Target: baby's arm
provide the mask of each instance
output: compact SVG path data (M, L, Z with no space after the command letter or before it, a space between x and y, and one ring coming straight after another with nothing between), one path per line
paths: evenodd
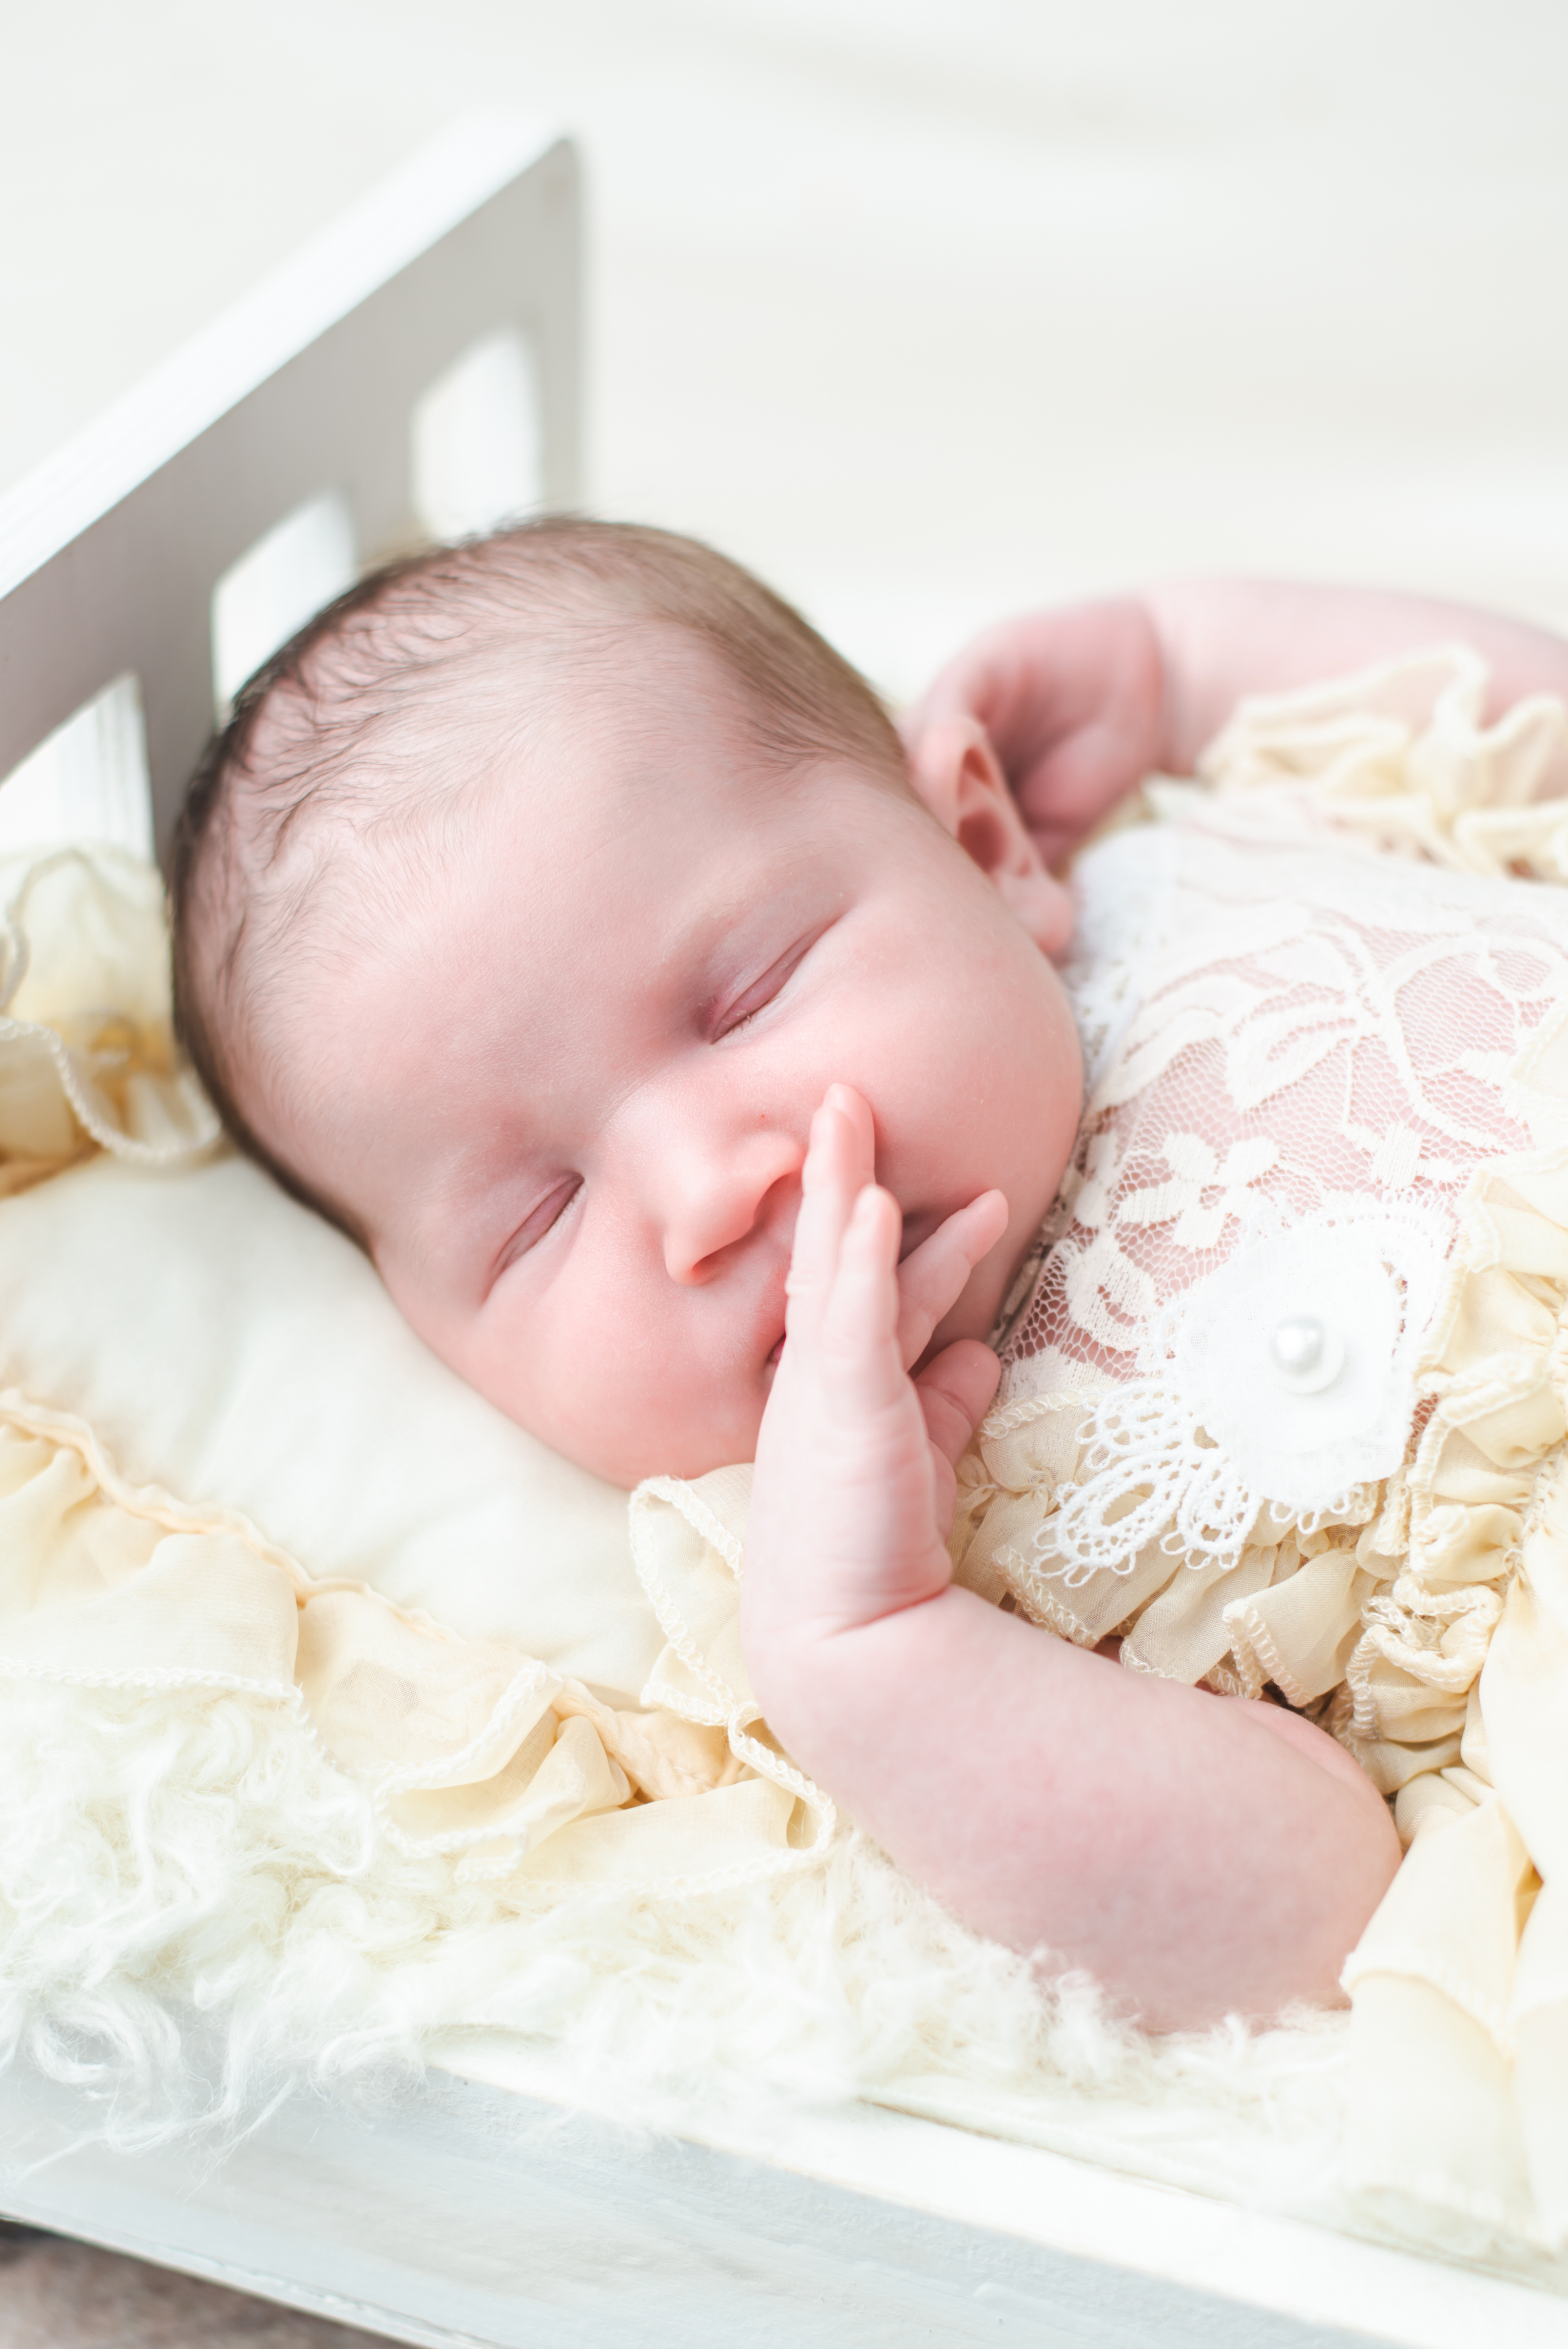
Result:
M1173 584L1122 598L1031 615L1001 624L973 641L942 671L906 722L910 734L950 716L969 714L985 724L1047 858L1067 852L1149 771L1184 774L1243 696L1318 682L1427 644L1461 640L1474 645L1492 667L1488 717L1496 716L1527 694L1546 690L1568 700L1568 641L1519 621L1435 599L1367 590L1221 580Z
M1150 590L1144 599L1161 645L1166 688L1164 723L1168 771L1185 773L1243 696L1321 682L1412 649L1458 640L1473 646L1488 662L1491 674L1485 717L1494 719L1527 695L1545 690L1568 700L1568 640L1518 620L1438 599L1375 590L1219 580L1171 585Z
M793 1754L910 1873L974 1928L1022 1951L1047 1951L1055 1966L1088 1968L1121 2004L1156 2029L1200 2025L1230 2012L1272 2016L1292 2000L1335 2001L1340 1967L1394 1873L1399 1850L1384 1803L1334 1741L1291 1714L1138 1674L1060 1640L953 1586L944 1536L954 1500L953 1465L995 1389L995 1359L972 1340L949 1348L914 1381L905 1372L975 1260L995 1239L993 1194L943 1227L949 1238L900 1289L898 1207L873 1182L871 1115L857 1095L835 1086L814 1125L790 1280L789 1334L759 1438L742 1588L742 1631L748 1669L769 1724Z

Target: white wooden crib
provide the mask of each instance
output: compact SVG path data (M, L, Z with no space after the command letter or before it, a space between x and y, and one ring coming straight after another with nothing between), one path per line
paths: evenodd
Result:
M1526 2288L979 2134L869 2106L831 2117L722 2119L674 2138L631 2132L500 2038L449 2049L420 2090L375 2116L288 2104L214 2171L177 2151L120 2158L87 2137L69 2092L14 2077L0 2083L0 2206L6 2213L417 2343L700 2349L1011 2342L1111 2347L1393 2342L1425 2349L1568 2342L1568 2305ZM367 559L535 504L569 505L578 493L580 244L577 171L571 148L507 120L468 123L414 161L0 503L0 839L77 831L161 848L216 707L264 653Z

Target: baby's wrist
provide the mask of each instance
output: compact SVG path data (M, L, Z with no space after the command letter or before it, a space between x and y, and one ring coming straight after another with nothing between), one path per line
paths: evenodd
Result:
M850 1623L822 1616L785 1620L741 1612L742 1650L755 1700L770 1730L801 1767L840 1795L846 1759L876 1748L920 1702L920 1691L944 1681L944 1606L923 1602Z
M920 1598L875 1603L849 1613L841 1605L814 1607L809 1602L785 1609L742 1600L739 1622L742 1652L759 1702L769 1690L786 1697L799 1687L816 1684L825 1674L834 1676L846 1667L859 1671L878 1631L892 1621L904 1622L943 1592L935 1588Z

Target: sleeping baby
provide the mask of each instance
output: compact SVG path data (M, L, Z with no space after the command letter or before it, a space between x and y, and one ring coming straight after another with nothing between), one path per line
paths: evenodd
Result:
M1568 647L1522 627L1399 598L1242 587L1180 590L1017 623L962 656L899 735L865 684L786 605L709 550L653 530L552 520L381 571L317 617L247 688L191 789L175 874L177 1012L193 1061L240 1144L364 1247L412 1328L478 1391L557 1450L622 1486L754 1461L740 1608L745 1659L770 1733L915 1878L980 1932L1091 1973L1156 2029L1329 2000L1401 1857L1388 1801L1408 1779L1477 1780L1473 1683L1561 1409L1497 1432L1518 1394L1462 1382L1461 1215L1535 1143L1520 1071L1568 997L1568 926L1557 893L1474 880L1475 840L1346 769L1335 707L1304 708L1316 781L1217 801L1166 785L1165 822L1119 831L1078 859L1072 894L1051 870L1153 771L1181 777L1239 698L1459 636L1488 658L1491 717L1538 688L1568 694ZM1541 727L1496 739L1507 801L1541 787L1550 745ZM1509 1216L1542 1209L1523 1174L1490 1208L1506 1267ZM1523 1266L1521 1314L1544 1315L1551 1252ZM1389 719L1432 678L1391 668Z

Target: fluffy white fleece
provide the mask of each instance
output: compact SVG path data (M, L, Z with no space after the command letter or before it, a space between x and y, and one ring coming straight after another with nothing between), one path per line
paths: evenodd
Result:
M362 1793L325 1762L294 1713L252 1697L108 1692L20 1682L0 1710L0 2052L76 2085L107 2139L128 2150L181 2134L222 2149L288 2088L366 2092L417 2067L454 2028L503 2027L557 2050L586 2095L613 2085L617 2109L659 2127L715 2105L875 2099L1058 2147L1183 2186L1476 2258L1568 2289L1565 2273L1505 2244L1455 2244L1451 2222L1357 2206L1338 2183L1345 2111L1343 2019L1319 2014L1261 2034L1237 2029L1155 2040L1107 2020L1088 1983L1042 1987L1024 1962L959 1928L861 1839L845 1836L826 1859L759 1885L661 1903L586 1892L565 1902L491 1884L459 1884L446 1860L410 1860L378 1841Z

